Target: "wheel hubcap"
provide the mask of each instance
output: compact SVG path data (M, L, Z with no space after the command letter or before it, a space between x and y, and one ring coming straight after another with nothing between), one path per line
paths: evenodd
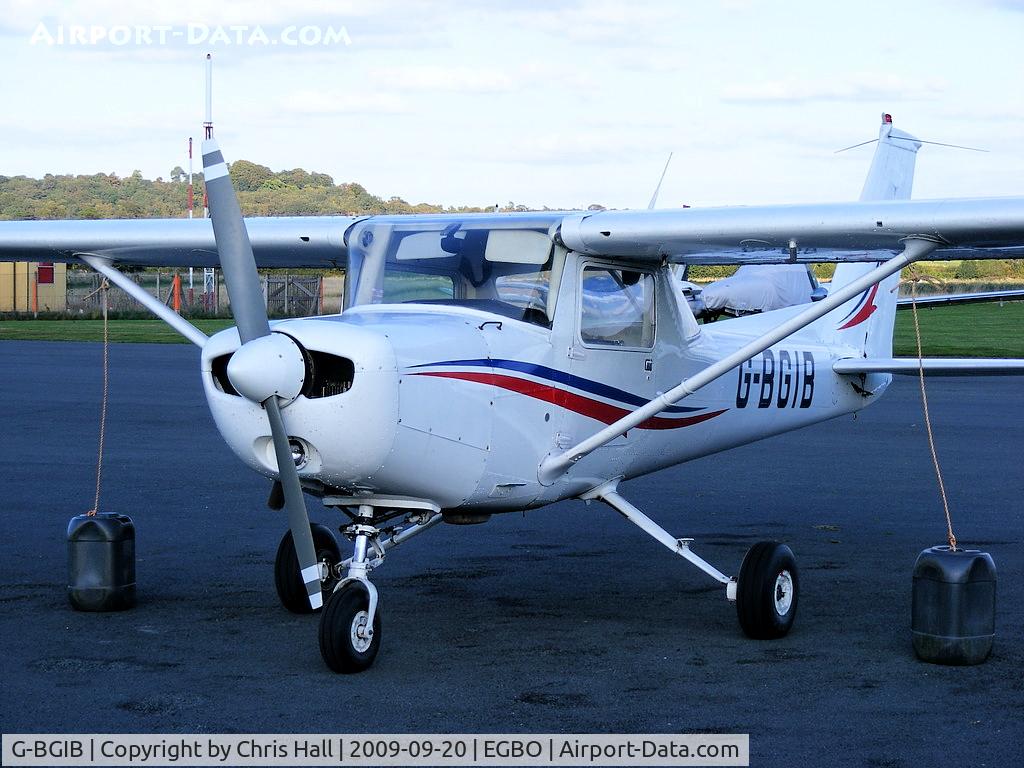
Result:
M776 612L781 616L785 616L789 611L792 605L794 593L794 586L792 576L788 570L784 570L777 576L775 584L773 598Z
M331 553L326 552L317 552L318 556L321 574L322 589L328 594L332 593L338 581L335 572L335 567L336 563Z
M368 625L369 616L367 611L359 611L354 617L352 623L350 633L350 638L352 646L357 652L362 653L366 652L369 648L372 641L372 630Z

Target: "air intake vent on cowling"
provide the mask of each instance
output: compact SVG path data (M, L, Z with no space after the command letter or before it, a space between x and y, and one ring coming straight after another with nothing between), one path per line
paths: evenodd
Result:
M302 393L306 398L323 398L341 394L348 391L352 386L354 375L354 365L350 359L323 352L306 349L305 354L307 363L306 380Z
M227 374L227 366L232 354L227 354L216 357L211 360L212 375L216 388L229 395L240 396L231 384Z

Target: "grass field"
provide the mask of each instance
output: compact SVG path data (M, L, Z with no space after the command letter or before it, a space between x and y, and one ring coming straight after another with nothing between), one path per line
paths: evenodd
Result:
M1024 301L1001 305L994 303L920 309L920 316L925 355L932 356L1024 357ZM9 320L0 322L0 340L41 340L102 341L102 320ZM159 320L117 320L110 323L110 340L117 342L186 343L184 339ZM911 312L907 310L898 312L895 336L895 354L902 356L916 355ZM207 334L231 326L230 320L198 320L196 324Z
M1010 302L1002 305L995 303L965 305L920 309L919 314L923 347L925 356L968 357L1024 357L1024 302ZM894 336L894 351L897 356L917 356L911 310L900 310L898 314Z
M84 320L10 320L0 321L0 340L84 341L103 341L103 320ZM159 319L140 320L111 320L110 325L110 338L111 342L188 343L185 339ZM224 319L202 319L194 322L204 333L210 334L231 326L233 321Z

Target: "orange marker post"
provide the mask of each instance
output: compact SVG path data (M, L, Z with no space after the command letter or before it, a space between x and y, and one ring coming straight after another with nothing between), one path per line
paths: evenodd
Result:
M172 308L176 313L180 314L181 304L181 282L180 275L175 274L172 283Z

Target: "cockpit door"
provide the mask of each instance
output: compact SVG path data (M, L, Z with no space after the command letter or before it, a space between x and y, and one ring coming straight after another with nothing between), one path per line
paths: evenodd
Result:
M573 378L569 398L578 417L570 420L574 424L573 437L581 438L642 405L655 396L654 350L657 326L656 275L653 269L631 268L591 261L580 261L577 275L577 298L575 335L569 353ZM609 445L622 444L626 439L619 438Z

